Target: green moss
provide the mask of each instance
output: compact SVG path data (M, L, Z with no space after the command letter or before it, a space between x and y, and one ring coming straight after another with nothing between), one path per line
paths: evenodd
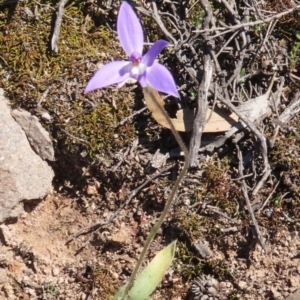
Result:
M177 220L177 226L182 230L185 232L188 232L190 238L194 240L199 238L202 236L203 226L205 226L206 218L198 215L199 214L194 213L190 213L184 210L182 210Z
M193 2L195 3L191 3L189 8L188 9L188 19L193 25L201 27L204 19L205 13L202 8L199 2Z
M298 159L300 150L299 143L296 138L294 133L290 132L280 132L275 142L274 146L270 152L270 162L284 171L289 171L289 174L296 175L298 176L300 171ZM295 129L297 128L297 123Z
M180 262L180 267L177 271L182 277L184 281L189 282L194 279L203 274L212 274L221 280L231 280L231 276L225 258L213 257L206 259L202 259L194 245L195 242L201 240L208 241L210 245L216 246L221 241L224 234L221 229L224 223L209 215L216 212L210 209L200 212L203 201L214 207L219 208L220 212L225 213L230 217L236 214L236 209L237 203L242 197L239 186L236 182L232 181L232 176L230 173L232 169L232 162L226 157L221 159L214 157L202 166L204 172L202 177L199 181L199 186L201 186L201 190L195 190L195 194L192 198L193 205L200 201L200 205L193 208L181 208L176 215L175 225L179 233L179 238L177 258ZM222 244L218 245L222 248Z
M225 157L221 159L218 158L211 160L203 167L205 171L205 180L203 181L204 191L204 195L209 198L210 204L217 207L221 209L222 212L226 212L230 216L236 214L236 202L241 198L241 194L240 187L237 183L232 180L231 172L232 168L231 163L227 157Z
M120 120L120 114L125 116L130 114L130 110L126 108L125 103L120 103L124 105L123 110L116 109L109 103L102 102L88 112L76 103L75 102L72 110L73 116L65 127L66 127L69 133L69 140L70 150L76 149L72 144L74 141L73 135L84 141L88 145L87 152L88 155L92 155L99 152L103 149L110 150L114 147L121 147L129 141L135 136L135 130L133 126L129 125L125 125L121 127L117 127L117 124Z
M116 38L106 26L96 26L91 16L85 13L90 10L86 1L73 1L65 9L61 30L58 41L58 53L52 53L49 49L51 28L57 3L49 0L38 3L30 1L23 1L18 3L11 17L11 6L4 7L0 12L0 78L1 86L14 107L20 107L30 110L36 107L44 92L49 89L47 97L40 105L52 114L54 126L49 126L49 131L61 132L57 137L65 142L67 147L74 152L83 147L88 155L105 154L107 150L119 145L125 146L130 143L135 134L134 126L130 124L114 129L119 120L131 114L131 107L134 100L133 95L124 88L114 92L92 93L87 96L83 95L83 91L87 82L97 69L98 63L104 64L113 59L117 60L125 56L121 50ZM112 93L118 109L114 109L110 103ZM97 13L97 22L105 17L102 13ZM30 16L26 13L28 9L36 15Z

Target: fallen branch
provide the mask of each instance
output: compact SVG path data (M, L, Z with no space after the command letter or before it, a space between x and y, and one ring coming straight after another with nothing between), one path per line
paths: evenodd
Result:
M268 112L269 108L269 104L268 100L275 78L275 73L274 73L270 84L266 93L260 96L250 100L240 107L236 107L230 102L225 99L222 95L218 94L218 99L224 104L232 111L238 115L243 123L253 132L260 141L262 150L262 154L264 163L264 168L262 172L263 176L254 189L252 194L255 195L257 194L262 185L266 180L270 174L271 170L268 159L268 153L266 139L263 133L258 130L254 123L264 116L263 115ZM233 134L237 131L232 130Z
M224 31L214 36L211 36L211 38L214 38L232 31L238 30L242 28L252 26L256 26L262 24L268 23L274 20L279 19L289 14L291 14L300 9L300 5L299 5L295 7L266 18L265 19L251 22L243 23L237 25L222 27L213 28L201 30L196 30L192 32L199 33L218 31Z
M197 167L198 153L200 146L203 129L206 119L206 113L208 100L207 100L210 83L212 79L212 63L208 53L204 58L204 73L203 80L198 90L197 113L196 113L193 125L193 131L190 143L189 152L190 159L189 160L189 167Z
M197 167L198 153L200 147L203 130L204 125L206 120L206 115L208 104L208 96L209 88L211 84L213 73L213 59L212 50L214 43L210 41L206 34L204 37L205 39L203 47L203 74L201 83L198 89L197 106L197 110L194 121L193 126L193 130L190 142L189 151L189 167ZM208 0L201 0L200 3L201 6L205 12L205 16L203 24L203 28L209 28L212 20L213 16L212 8ZM218 62L215 59L214 63L218 66Z
M59 4L58 9L56 13L56 20L55 22L51 40L51 50L55 52L56 53L58 53L58 48L57 44L60 31L61 27L63 14L65 5L66 5L69 0L61 0Z

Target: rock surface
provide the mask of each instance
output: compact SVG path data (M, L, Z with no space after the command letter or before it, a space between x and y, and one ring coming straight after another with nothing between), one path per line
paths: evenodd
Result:
M300 298L300 290L297 290L296 292L289 296L286 300L299 300Z
M10 109L7 101L3 95L3 90L0 88L0 223L11 217L15 217L19 215L23 212L22 200L40 199L52 190L52 181L54 174L50 166L37 155L31 148L24 132L16 122L11 115Z
M50 138L49 134L43 127L40 123L37 117L32 115L28 111L16 109L11 112L11 114L16 121L22 128L25 133L30 144L36 153L42 158L50 161L54 161L54 150L51 138Z

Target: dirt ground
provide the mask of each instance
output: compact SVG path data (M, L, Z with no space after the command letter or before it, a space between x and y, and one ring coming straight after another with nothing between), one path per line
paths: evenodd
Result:
M101 233L92 243L78 251L86 239L85 235L80 237L70 244L65 244L71 235L81 228L97 221L96 215L83 215L74 205L74 200L56 192L52 193L34 207L30 204L27 212L16 221L1 226L1 236L4 243L1 247L1 299L108 299L128 275L133 266L141 247L137 234L140 229L148 230L153 221L153 216L144 217L143 224L136 222L125 223L121 220L125 218L126 210L121 214L121 219ZM234 291L235 299L284 299L300 287L300 264L299 259L300 243L299 232L296 228L292 229L293 225L280 227L276 233L265 228L264 233L268 248L267 254L248 237L244 233L243 226L238 218L229 220L219 217L216 225L221 233L218 241L209 241L205 244L209 252L208 258L203 259L199 253L194 254L199 259L198 264L203 264L203 260L209 260L221 272L227 273L227 287L230 295ZM190 282L185 280L180 274L181 269L193 268L193 264L187 265L180 260L179 253L163 282L152 298L157 299L186 299L186 295ZM161 249L163 243L161 235L154 242L150 250L153 254ZM176 236L176 229L171 227L164 230L169 235ZM197 213L187 207L189 215ZM177 233L179 240L187 240L181 236ZM210 229L203 227L204 234Z

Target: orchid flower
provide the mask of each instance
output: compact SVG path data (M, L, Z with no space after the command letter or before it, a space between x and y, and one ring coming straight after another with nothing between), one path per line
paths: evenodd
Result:
M174 80L170 72L162 65L155 61L156 58L159 54L168 44L168 42L164 40L157 40L145 55L142 54L144 39L142 27L135 13L129 4L124 1L121 5L117 22L117 32L121 45L129 58L129 61L114 61L105 65L99 70L95 74L88 83L85 90L85 93L115 84L119 87L123 86L127 80L132 79L138 80L143 88L149 86L161 92L177 97L179 97Z

